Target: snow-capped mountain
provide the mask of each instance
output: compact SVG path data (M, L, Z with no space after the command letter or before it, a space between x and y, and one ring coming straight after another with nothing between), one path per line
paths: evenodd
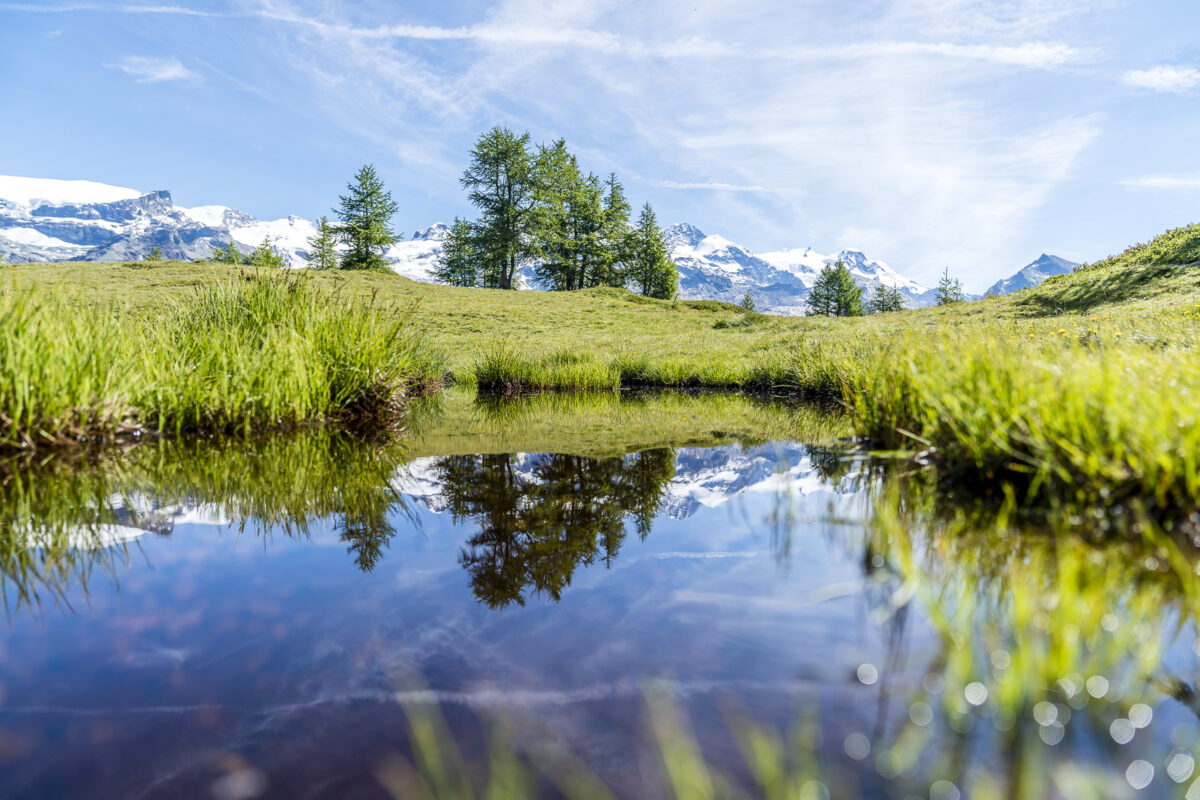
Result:
M1052 276L1070 273L1078 264L1059 257L1043 253L1035 260L1010 277L997 282L988 289L985 295L1000 295L1036 286Z
M823 255L810 248L787 249L758 255L720 236L706 234L690 224L680 223L667 229L667 239L672 258L680 269L680 296L689 299L709 298L738 303L749 290L758 309L781 314L803 314L807 310L806 301L808 293L823 267L840 260L848 267L856 282L870 293L881 285L898 288L912 306L928 305L933 301L930 290L899 274L885 263L870 259L860 251L844 250L834 255Z
M270 221L261 221L235 209L218 205L177 207L166 190L148 192L91 182L0 176L0 261L106 261L141 260L157 246L168 259L194 260L209 257L214 247L233 241L246 252L267 240L290 267L304 267L309 238L317 233L314 222L296 216ZM807 247L757 254L721 236L708 235L686 222L667 228L668 245L680 271L680 296L686 299L716 299L739 303L748 291L760 310L781 314L804 314L808 293L822 267L841 259L857 280L869 293L882 284L898 288L911 306L931 305L935 293L854 249L826 256ZM438 222L391 247L387 255L397 273L418 281L428 281L449 228ZM530 266L521 270L525 287L538 288ZM1071 263L1044 256L1063 265Z
M71 181L0 176L0 259L12 262L77 260L94 261L140 260L158 246L166 258L188 260L208 257L216 245L227 244L231 239L247 252L267 239L290 266L302 266L308 240L316 231L314 223L296 216L264 222L224 206L176 207L168 190L145 192L86 181Z

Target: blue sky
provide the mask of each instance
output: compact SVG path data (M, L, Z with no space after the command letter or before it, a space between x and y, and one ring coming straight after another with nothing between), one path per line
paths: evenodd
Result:
M374 162L401 205L396 227L405 232L470 211L457 182L475 135L496 123L529 130L537 142L564 136L589 170L622 175L634 203L651 201L663 222L688 221L758 251L809 245L824 253L853 246L930 285L945 265L977 291L1046 251L1079 261L1101 257L1174 226L1200 220L1200 4L1175 0L795 0L584 2L533 0L344 3L304 0L74 2L0 3L0 174L93 180L144 189L169 188L180 205L225 204L263 218L326 213L358 164Z

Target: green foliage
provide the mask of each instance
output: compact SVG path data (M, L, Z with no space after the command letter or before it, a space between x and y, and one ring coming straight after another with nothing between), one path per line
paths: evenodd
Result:
M455 218L448 234L443 243L433 275L437 281L453 286L466 287L480 286L482 282L484 252L481 242L482 236L473 223L461 218Z
M529 148L529 133L517 134L503 127L495 127L480 136L471 153L471 160L461 179L462 186L468 191L470 201L480 212L480 217L473 227L474 247L479 258L478 277L481 285L489 288L516 289L519 281L518 269L529 257L536 178Z
M151 250L145 257L145 261L157 262L165 260L161 249L159 246L154 246Z
M239 250L235 242L231 239L227 246L218 245L214 246L211 260L220 263L235 265L244 263L245 259Z
M589 276L588 286L625 286L630 268L631 252L631 226L630 221L631 207L624 193L624 187L613 172L603 184L604 191L601 226L599 233L600 260Z
M961 283L957 278L950 278L947 267L936 288L936 304L940 306L961 302L965 299Z
M905 307L903 294L896 288L881 284L874 291L867 305L868 312L873 314L903 311Z
M348 194L340 197L340 206L334 211L340 222L335 228L336 236L349 247L341 259L340 268L348 270L383 270L388 268L384 256L389 246L400 240L400 236L391 229L391 219L398 207L378 176L373 166L368 164L361 167L348 187Z
M839 260L833 265L828 265L823 268L812 288L807 301L810 315L819 316L863 316L862 288L856 285L849 270L843 262Z
M594 175L581 173L576 156L567 150L565 141L560 139L552 145L539 147L535 163L536 180L533 237L533 255L539 260L534 271L542 285L555 290L574 290L600 285L606 255L602 234L605 224L604 198L600 180Z
M316 235L308 239L309 254L306 260L310 269L321 270L327 270L336 269L339 265L338 256L335 246L335 231L328 221L327 217L323 216L317 220L318 231Z
M641 211L637 226L627 236L628 267L625 278L641 295L662 299L673 299L678 290L678 269L669 257L669 250L662 230L658 225L656 216L650 204L646 202Z
M747 290L740 304L742 308L748 311L755 311L755 303L751 292Z
M246 263L257 268L270 269L281 269L284 265L283 258L277 254L274 247L271 243L269 236L265 236L262 242L246 257Z

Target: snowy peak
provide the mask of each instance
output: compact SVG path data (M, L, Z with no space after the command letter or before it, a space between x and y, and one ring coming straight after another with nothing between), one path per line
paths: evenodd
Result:
M420 241L443 242L448 238L450 231L449 227L445 223L438 222L426 228L417 230L412 237L412 241Z
M47 205L80 205L113 202L138 198L143 192L132 189L83 180L59 180L0 175L0 202L6 201L10 204L30 208Z
M665 238L668 246L672 248L684 246L689 247L695 247L707 237L702 231L688 223L678 223L669 227L665 232Z
M1070 273L1078 264L1054 255L1043 253L1012 276L997 282L990 287L986 294L990 296L1004 294L1036 286L1053 276Z

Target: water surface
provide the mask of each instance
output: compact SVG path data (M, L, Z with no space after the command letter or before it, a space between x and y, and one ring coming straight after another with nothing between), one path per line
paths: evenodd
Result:
M0 797L415 797L423 763L410 733L425 721L441 731L435 759L479 788L511 749L537 795L571 792L570 774L585 773L619 796L670 797L672 745L695 742L714 796L759 796L779 787L744 752L752 740L790 775L802 797L1183 796L1196 778L1194 590L1189 550L1170 540L1100 545L1011 531L994 516L949 512L922 479L847 451L824 431L775 441L711 430L692 431L683 447L641 430L610 453L577 430L593 407L524 410L474 409L499 430L463 439L460 417L416 423L404 444L379 444L320 432L250 444L164 443L96 463L14 468L3 486L6 629L0 641ZM709 422L704 398L671 401L670 413ZM546 415L563 414L564 446L551 448ZM540 450L519 446L531 413ZM689 795L702 797L705 781L692 763ZM604 410L653 418L663 406Z

